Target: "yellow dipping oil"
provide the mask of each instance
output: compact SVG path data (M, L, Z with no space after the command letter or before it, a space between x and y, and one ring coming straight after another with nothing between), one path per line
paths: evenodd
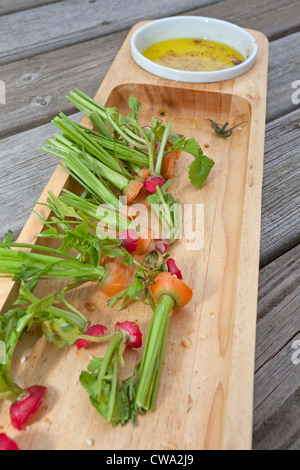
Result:
M182 70L191 71L214 71L221 70L236 66L246 59L236 50L226 45L205 39L189 38L182 38L157 43L144 50L143 55L150 60L166 67Z

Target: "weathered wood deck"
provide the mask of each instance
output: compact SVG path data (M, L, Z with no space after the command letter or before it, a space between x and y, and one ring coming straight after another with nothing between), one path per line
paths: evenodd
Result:
M0 0L0 79L6 84L6 105L0 105L0 238L10 228L18 236L32 208L57 164L57 160L39 150L52 131L50 120L60 111L72 116L77 111L63 98L75 87L93 95L98 88L131 26L141 20L181 14L215 17L233 22L243 27L253 28L266 34L270 43L262 214L261 239L261 262L258 306L253 427L253 449L300 450L300 413L299 394L300 364L292 361L294 341L300 339L300 281L299 277L300 215L300 166L299 159L300 135L300 91L297 96L293 83L300 80L300 0L252 0L187 0L183 2L167 0L131 0L124 2L117 0Z

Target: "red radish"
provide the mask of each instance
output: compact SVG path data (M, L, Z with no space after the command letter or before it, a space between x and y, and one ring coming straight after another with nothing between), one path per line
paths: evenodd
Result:
M25 398L23 394L16 402L11 405L10 409L10 413L11 423L14 428L21 430L22 425L26 423L30 416L36 412L40 405L45 393L48 390L42 386L32 386L32 387L27 388Z
M121 331L125 334L126 340L125 338L126 347L130 349L131 348L138 348L142 346L142 334L137 324L133 322L127 321L123 322L120 322L116 323L115 328L117 331Z
M155 249L161 253L164 254L166 253L168 246L168 241L164 239L154 239L154 241Z
M89 327L84 333L86 335L96 337L104 336L104 335L107 330L108 329L104 326L99 324L97 324ZM92 343L92 341L87 340L83 339L79 339L77 342L77 349L79 350L85 347L90 343Z
M144 182L144 189L145 189L151 193L155 193L156 191L156 189L157 185L160 189L166 182L166 180L161 176L150 176L146 178Z
M0 450L20 450L16 443L5 434L1 432L0 437Z
M175 275L178 279L182 279L182 275L181 272L176 265L175 260L171 258L169 258L166 263L167 264L168 270L171 274Z
M128 252L129 253L133 253L137 249L138 241L138 237L137 235L133 229L128 229L120 234L119 238L120 238L122 245Z

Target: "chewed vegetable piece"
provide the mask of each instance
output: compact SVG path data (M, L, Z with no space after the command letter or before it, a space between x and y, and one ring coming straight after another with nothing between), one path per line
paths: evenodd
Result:
M119 238L120 238L122 245L128 252L129 253L133 253L137 249L138 241L138 237L136 233L133 229L128 229L120 234Z
M164 239L154 239L154 241L155 249L161 253L164 254L166 253L168 246L169 243L168 240Z
M121 331L126 334L125 335L125 339L126 347L130 349L131 348L140 348L142 345L142 334L137 324L133 322L127 321L123 321L125 322L118 322L115 327L116 331Z
M182 279L182 275L181 272L177 266L174 259L170 258L169 258L166 263L168 268L168 272L169 272L174 275L179 279Z
M104 336L105 332L106 334L107 329L105 326L98 324L97 324L89 327L84 333L86 335L97 337ZM77 342L77 349L79 350L85 347L92 342L84 339L79 339Z
M192 297L193 293L192 289L188 286L180 279L168 272L160 272L156 277L151 287L151 293L155 301L158 302L162 295L168 295L174 299L175 303L175 308L179 308L183 307L188 304Z
M22 398L22 395L16 402L11 405L10 409L10 413L11 423L14 428L21 430L23 425L28 421L29 417L33 415L38 409L45 394L47 390L44 386L32 386L27 389L25 397Z
M175 151L168 153L164 156L162 165L162 169L161 172L163 177L167 180L172 178L174 169L177 161L180 157L182 152L180 151Z
M144 189L151 193L155 193L156 191L156 189L157 185L160 189L166 182L165 179L161 176L150 176L146 178L144 182Z
M1 433L0 436L0 450L20 450L17 444L10 438L4 433Z
M131 281L133 273L133 266L122 265L115 262L110 262L105 265L106 271L100 283L100 290L106 295L110 297L120 292L123 288L128 287Z
M138 174L138 176L144 180L149 176L150 176L150 172L148 168L141 168Z
M99 265L104 266L110 261L111 261L111 258L106 255L102 252L101 252Z
M141 229L137 242L137 248L136 246L135 254L139 254L144 253L148 250L152 240L153 232L151 229Z
M143 182L134 179L132 180L131 180L123 191L123 195L127 197L127 201L130 202L131 202L136 198L143 186Z

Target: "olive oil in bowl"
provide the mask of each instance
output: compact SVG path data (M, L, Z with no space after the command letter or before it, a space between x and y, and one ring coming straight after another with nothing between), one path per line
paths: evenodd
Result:
M224 44L205 39L189 38L182 38L163 41L155 44L146 49L143 54L146 58L162 66L179 70L192 71L213 71L222 70L233 67L243 62L245 59L238 51Z

